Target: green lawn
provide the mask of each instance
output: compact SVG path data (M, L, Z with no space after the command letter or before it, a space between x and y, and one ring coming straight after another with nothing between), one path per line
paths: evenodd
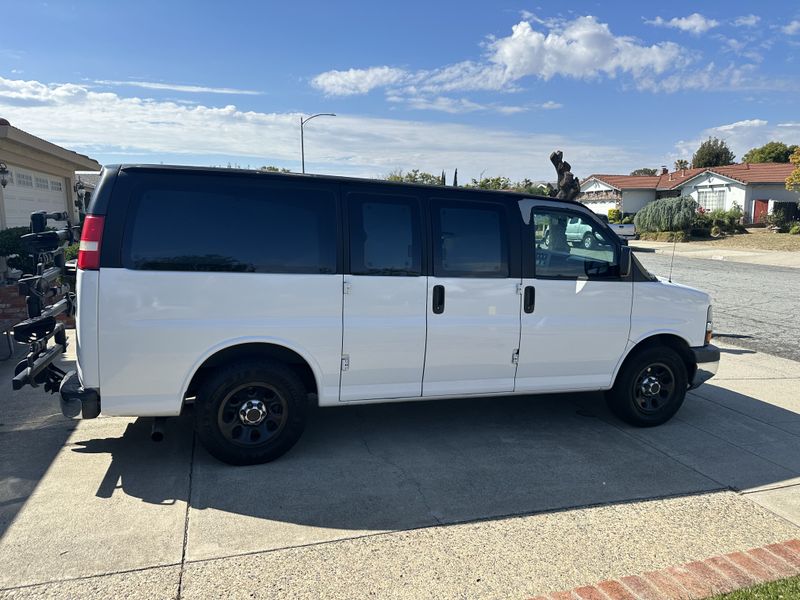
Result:
M715 596L708 600L793 600L800 599L800 577L794 577L785 579L759 585L749 588L739 590L726 594Z

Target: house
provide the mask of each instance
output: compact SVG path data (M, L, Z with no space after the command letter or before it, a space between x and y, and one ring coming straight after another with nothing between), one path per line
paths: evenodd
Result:
M759 222L764 220L767 214L777 208L786 209L790 215L797 214L797 205L800 200L800 193L785 189L785 180L795 167L787 163L744 163L717 167L686 169L672 172L662 169L661 175L651 176L608 175L597 174L589 176L581 182L581 193L578 199L592 209L595 213L607 215L609 209L616 208L627 214L635 213L648 203L663 197L691 196L706 210L722 209L727 210L736 204L743 209L746 222Z
M42 210L49 212L67 212L75 223L77 215L74 186L76 181L75 170L99 171L101 165L95 160L34 136L13 126L6 119L0 119L0 163L6 164L5 187L0 187L0 229L29 225L31 212Z

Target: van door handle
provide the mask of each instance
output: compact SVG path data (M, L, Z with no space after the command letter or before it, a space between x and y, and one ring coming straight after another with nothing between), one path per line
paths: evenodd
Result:
M434 314L440 314L444 312L445 304L445 289L443 285L435 285L433 289L433 296L432 309Z
M529 314L534 312L535 304L535 288L532 286L526 286L524 290L524 294L523 307L525 313Z

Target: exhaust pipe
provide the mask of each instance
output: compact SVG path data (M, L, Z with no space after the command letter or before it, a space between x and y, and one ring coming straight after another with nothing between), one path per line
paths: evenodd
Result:
M164 427L165 417L155 417L152 422L151 437L152 442L159 442L163 441L164 437Z

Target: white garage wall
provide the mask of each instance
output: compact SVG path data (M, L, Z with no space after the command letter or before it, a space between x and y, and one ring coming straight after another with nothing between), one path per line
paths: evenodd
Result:
M655 200L656 196L656 191L654 190L623 190L622 195L622 209L623 213L635 213L642 209L647 204Z

